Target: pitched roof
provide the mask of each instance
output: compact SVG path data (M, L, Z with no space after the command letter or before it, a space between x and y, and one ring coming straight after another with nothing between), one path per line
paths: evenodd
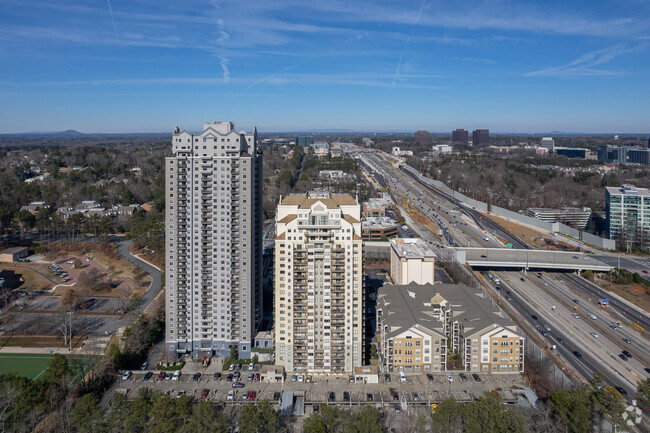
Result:
M285 224L290 222L296 219L298 215L294 214L290 214L277 221L277 223L280 223Z

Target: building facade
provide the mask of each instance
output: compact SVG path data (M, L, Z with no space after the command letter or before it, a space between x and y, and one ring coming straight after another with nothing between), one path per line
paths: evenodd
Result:
M406 372L463 370L469 372L521 373L524 369L524 349L525 339L514 323L485 295L462 284L433 284L411 285L385 285L380 288L377 303L377 334L380 363L386 371L402 371Z
M468 144L469 136L469 132L463 129L457 129L453 131L452 132L452 143L457 144Z
M472 147L488 146L490 142L489 135L489 129L478 129L473 131L472 138Z
M606 187L606 226L607 234L610 239L616 239L619 248L627 248L633 245L642 250L650 250L650 190L643 188L637 188L631 185L624 185L620 187Z
M428 246L425 242L417 238L400 238L390 240L390 261L391 277L396 285L412 284L434 284L435 254Z
M561 209L545 208L528 208L526 211L526 215L542 221L551 223L560 222L568 225L574 228L584 230L588 225L590 221L592 213L592 209L588 207L578 208L566 207Z
M228 356L232 345L236 347L240 358L249 358L256 328L262 317L262 156L257 147L257 133L235 132L233 122L215 122L205 125L201 133L192 133L175 129L172 139L172 156L166 158L166 351L168 360L189 354L196 358L217 353L221 356Z
M432 142L432 138L430 134L427 130L419 130L414 133L414 140L416 143L425 144L429 144Z
M305 195L290 195L281 200L276 215L274 312L276 363L289 371L320 372L352 372L355 367L361 366L364 358L364 308L363 259L360 214L360 206L352 196L313 192Z

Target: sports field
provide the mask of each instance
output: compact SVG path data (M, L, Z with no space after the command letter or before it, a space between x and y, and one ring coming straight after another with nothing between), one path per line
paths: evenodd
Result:
M43 354L0 354L0 374L9 374L14 373L19 376L34 379L43 374L47 367L50 359L53 355Z
M41 376L46 370L52 355L46 354L0 354L0 374L13 374L31 379L35 379ZM101 356L72 355L74 356L66 356L70 370L77 379L80 379L87 374L90 370L101 358Z

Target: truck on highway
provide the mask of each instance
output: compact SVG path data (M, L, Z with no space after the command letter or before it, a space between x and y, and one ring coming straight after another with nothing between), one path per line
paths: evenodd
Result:
M442 236L443 235L443 231L442 229L438 229L438 236Z
M604 307L608 305L609 304L609 300L604 298L598 301L598 304Z

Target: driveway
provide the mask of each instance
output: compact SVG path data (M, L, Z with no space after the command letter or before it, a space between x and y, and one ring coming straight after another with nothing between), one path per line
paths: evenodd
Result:
M143 294L141 301L137 308L127 314L126 322L129 322L129 318L135 320L159 293L162 286L162 272L147 262L132 255L129 250L133 243L131 240L125 240L117 243L117 251L120 256L132 264L146 271L152 279L151 287Z

